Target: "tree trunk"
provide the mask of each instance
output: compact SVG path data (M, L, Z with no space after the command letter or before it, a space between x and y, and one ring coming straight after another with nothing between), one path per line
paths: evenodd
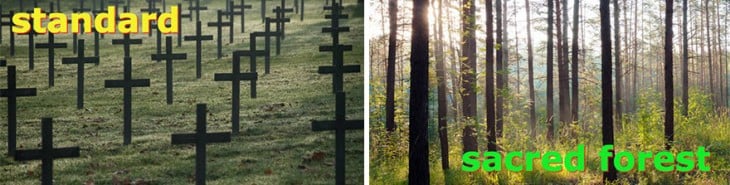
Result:
M503 99L504 95L504 87L505 85L503 73L505 73L503 58L503 49L507 46L503 45L502 34L503 25L502 18L502 5L501 0L496 0L495 4L496 16L496 42L497 48L495 48L496 52L496 60L495 58L496 66L496 85L497 87L495 91L496 99L496 108L495 112L496 116L496 137L501 137L502 130L503 126L503 107L504 103ZM491 106L488 103L487 106ZM489 73L486 75L490 75Z
M487 147L488 151L496 151L497 148L496 141L495 108L495 100L494 77L495 74L494 69L495 60L494 59L494 46L493 25L492 0L486 0L486 10L487 14L486 19L486 32L487 36L486 41L486 86L485 84L486 89L485 93L486 99L486 111L487 120L488 140Z
M546 113L547 127L547 137L548 141L552 141L554 136L553 108L553 55L553 18L554 6L552 0L548 0L548 27L547 34L548 38L547 49L547 91Z
M395 107L394 93L395 73L395 67L397 40L397 11L398 13L397 4L397 0L389 0L389 25L390 27L389 32L388 58L386 80L386 122L386 131L394 131L396 127L394 119Z
M614 52L616 57L615 60L616 92L616 103L615 107L616 111L616 125L618 131L622 130L622 102L623 100L621 95L622 89L622 69L620 57L621 53L621 48L620 25L619 20L620 12L620 8L617 0L613 0L614 16L613 14L614 22L614 31L615 35L614 36L615 48Z
M571 108L572 118L572 122L577 123L578 119L578 94L579 90L578 65L578 53L579 49L578 42L578 36L579 12L579 6L580 8L579 0L574 0L573 15L572 41L572 51L571 66L572 72L571 70L572 82L571 80L572 86Z
M709 20L710 20L709 0L705 0L705 14L706 12L705 21L706 30L707 36L706 34L707 48L708 61L709 79L710 95L711 95L713 102L718 102L716 101L717 96L715 94L714 84L714 80L713 75L714 77L713 68L712 52L711 45L712 47L711 37L712 37Z
M673 65L672 40L673 36L672 29L673 0L666 0L665 32L664 59L665 63L664 67L665 93L665 118L664 122L665 130L664 128L665 137L667 140L666 146L666 150L670 149L673 142L674 136L674 119L673 112L674 114L673 101Z
M572 121L571 111L570 88L569 81L570 76L568 66L569 68L568 53L567 30L568 26L567 22L568 18L567 7L567 0L558 0L559 9L558 16L558 40L559 44L558 50L560 58L558 62L559 71L559 93L560 115L561 125L565 126Z
M446 94L447 92L445 72L444 55L443 46L442 15L443 0L439 0L438 9L438 14L436 20L437 43L435 51L436 59L437 71L436 69L438 84L438 92L437 96L438 100L438 130L440 142L441 150L441 157L442 169L446 170L449 169L449 154L448 138L447 125L447 116L448 112Z
M461 66L462 87L463 91L462 97L463 121L468 121L464 129L462 139L464 152L471 151L478 151L478 143L476 137L477 133L473 125L476 121L476 93L475 89L476 77L476 62L475 15L474 0L463 0L462 28L463 30L462 41L462 57L467 59L462 61Z
M601 39L601 80L602 102L602 139L603 145L613 145L614 141L613 126L613 104L612 100L613 96L612 90L611 53L610 18L609 0L600 0L600 17L601 29L600 33ZM615 165L608 165L608 171L604 172L603 177L604 183L608 182L612 182L617 179ZM608 161L613 161L613 154L608 159ZM612 149L610 153L615 153Z
M688 100L689 96L688 85L688 46L687 23L688 25L687 18L687 7L688 5L687 0L682 0L682 10L683 14L682 21L682 73L681 71L682 78L682 99L681 114L684 116L688 116L688 105L689 107Z
M527 21L527 33L528 55L528 77L529 95L530 99L528 104L529 108L530 118L529 127L530 125L530 134L533 139L536 135L536 123L535 102L534 78L533 55L532 38L531 31L530 4L529 0L525 0L525 4Z
M409 184L429 184L429 180L428 139L428 101L429 93L428 88L429 82L429 43L428 0L413 0L413 7L412 33L411 44L411 66L410 108L409 115L410 113L409 140Z

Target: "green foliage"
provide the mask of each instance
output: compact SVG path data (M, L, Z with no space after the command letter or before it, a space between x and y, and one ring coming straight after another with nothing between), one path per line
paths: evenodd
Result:
M460 167L462 150L461 136L464 125L471 124L477 126L480 149L486 149L486 126L484 120L470 120L456 119L448 124L450 170L442 170L438 137L430 137L431 183L436 184L600 184L602 175L598 153L602 144L601 137L600 91L588 86L580 92L586 95L582 100L581 120L576 124L560 125L556 120L557 140L551 143L545 140L545 129L544 106L537 106L538 115L537 134L535 138L530 137L528 120L529 116L526 104L514 101L512 96L505 97L506 107L515 106L504 119L504 138L498 139L500 151L556 151L563 153L574 149L577 143L585 144L586 156L586 171L573 173L565 171L552 173L541 170L539 165L535 166L535 172L512 172L504 171L489 173L480 170L472 173L463 172ZM696 150L697 146L704 146L713 154L708 162L713 172L666 173L650 169L643 172L633 171L619 174L619 180L614 184L714 184L728 182L730 174L730 135L730 118L727 111L715 111L710 96L699 90L690 90L689 115L685 118L675 111L675 141L672 152ZM637 110L633 113L626 113L623 121L623 130L615 132L616 151L663 151L665 142L663 133L664 121L663 94L655 91L643 91L637 98ZM378 142L379 146L371 146L371 184L407 184L408 157L407 140L406 125L401 124L398 132L387 133L381 128L371 128L371 144ZM382 102L371 102L371 107L383 107ZM371 120L379 120L381 115L371 114ZM371 89L379 89L380 83L371 84ZM675 110L679 109L679 101L675 101ZM408 109L403 106L398 109ZM654 165L650 162L646 165ZM540 160L535 161L538 165Z

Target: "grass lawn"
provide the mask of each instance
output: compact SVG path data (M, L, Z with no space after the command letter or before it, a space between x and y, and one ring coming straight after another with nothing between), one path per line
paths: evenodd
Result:
M170 145L171 133L191 133L195 131L195 104L208 103L208 132L231 131L231 82L213 82L214 73L231 73L231 51L248 49L249 32L264 30L260 15L260 2L256 1L246 15L246 33L240 33L239 16L235 22L235 43L228 44L228 30L224 27L224 58L216 59L216 41L205 41L203 48L203 78L195 78L195 43L183 41L183 46L174 48L174 53L188 53L188 60L174 62L174 105L165 104L165 64L151 61L151 54L155 52L155 38L142 33L131 37L144 39L144 44L132 46L133 79L150 78L151 88L134 88L132 108L132 145L122 146L122 89L104 89L104 80L123 79L122 46L110 44L112 39L121 38L121 35L108 35L100 43L100 65L87 64L85 70L85 109L76 110L76 65L61 65L61 57L74 57L70 49L57 50L55 87L47 87L47 50L35 50L35 70L29 70L27 59L27 36L16 36L16 56L10 57L8 29L3 29L3 42L0 48L0 58L8 59L8 65L18 66L18 88L38 88L38 96L18 98L18 149L34 149L40 146L40 117L54 118L54 147L77 146L81 147L81 158L54 160L54 179L56 184L82 184L86 182L105 184L132 182L154 184L190 184L194 182L195 149L193 145ZM286 25L286 39L282 41L281 56L272 56L271 74L263 74L263 59L259 60L258 99L249 98L249 82L243 82L241 86L241 135L233 137L231 143L219 143L208 145L207 158L207 184L330 184L334 182L334 132L311 132L311 120L334 120L335 98L332 92L331 75L317 75L317 66L332 65L332 53L319 52L317 45L331 45L331 36L320 31L330 23L324 18L323 1L306 1L305 21L298 21L299 14L290 14L292 21ZM38 184L40 177L40 161L17 162L3 155L0 159L0 184ZM345 53L345 64L363 64L363 16L355 16L356 4L354 0L345 2L346 12L352 18L342 21L342 25L351 26L351 31L341 35L340 43L353 45L353 51ZM347 131L347 179L350 184L363 184L363 131ZM345 91L347 95L348 119L363 119L363 73L345 75ZM215 21L215 10L224 8L223 1L203 1L200 6L208 6L208 11L200 12L204 35L217 35L215 27L205 27L206 22ZM0 100L0 147L5 154L7 129L6 98ZM182 19L183 35L192 35L196 25L187 19ZM86 41L86 56L93 55L93 34L79 36ZM68 43L70 48L72 35L56 35L57 41ZM0 88L5 88L7 75L3 67L0 71ZM134 1L132 11L137 12L147 5ZM47 36L41 34L34 39L36 43L47 42ZM273 9L281 1L267 1L267 9ZM242 59L242 71L250 71L247 59ZM75 4L66 4L63 9L68 15ZM47 7L47 1L40 1L43 7ZM168 6L178 2L168 2Z

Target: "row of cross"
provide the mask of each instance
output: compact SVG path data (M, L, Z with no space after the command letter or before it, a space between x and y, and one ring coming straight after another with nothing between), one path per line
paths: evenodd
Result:
M270 38L276 38L276 55L280 50L280 40L284 39L285 23L290 22L285 13L294 11L284 7L284 0L281 5L272 10L277 18L264 18L265 27L263 32L254 32L250 34L250 50L233 51L233 65L231 73L216 73L214 81L231 81L233 85L232 95L232 135L239 134L240 91L240 82L246 80L251 82L251 97L256 99L256 83L258 76L256 69L256 57L265 57L265 74L270 72ZM332 33L333 45L320 47L320 52L333 52L333 66L320 66L319 74L333 74L333 90L336 96L336 115L334 121L316 121L311 124L314 131L336 130L336 184L344 184L344 165L345 145L344 130L362 129L364 124L362 120L346 120L345 101L345 94L342 90L343 73L359 72L359 65L343 66L343 52L352 50L352 45L339 45L339 33L349 31L348 27L339 27L339 20L348 17L341 13L342 5L333 2L333 6L325 7L325 10L331 10L332 14L324 16L332 21L331 27L322 29L324 33ZM20 89L16 87L16 66L8 66L8 89L0 89L0 97L8 97L8 154L15 157L18 161L39 159L43 161L41 183L52 184L52 162L54 158L79 157L79 147L63 148L53 148L51 131L52 127L52 118L42 118L42 148L38 150L16 151L16 97L36 96L36 88ZM124 92L124 145L131 144L131 92L133 87L150 87L150 79L132 79L130 46L142 44L142 39L131 39L129 34L125 34L122 39L112 39L112 45L122 45L124 50L124 78L120 80L105 80L105 88L122 88ZM205 184L205 144L213 142L231 142L231 133L207 133L205 127L206 104L197 104L197 128L195 134L172 134L172 144L196 144L196 184ZM92 57L85 56L84 52L85 44L83 39L78 40L74 34L74 48L79 57L62 59L62 64L77 64L78 70L77 108L83 108L84 64L89 63L99 64L98 49L99 34L95 33L95 51ZM167 104L172 104L172 61L187 59L187 55L172 53L172 37L166 37L165 53L161 53L161 37L158 30L157 53L152 55L151 59L157 61L166 61ZM208 23L208 26L218 27L218 58L221 58L221 28L228 25L231 42L233 38L233 16L240 13L242 28L244 23L244 9L250 9L251 5L235 5L232 1L227 4L227 11L218 10L217 15L217 22ZM187 41L196 41L196 77L201 78L201 41L213 39L211 35L202 35L199 11L208 9L200 6L199 0L184 0L189 2L190 13L177 15L183 18L192 18L192 11L196 13L196 35L183 37ZM35 43L35 48L49 49L49 86L53 86L53 65L55 49L66 48L67 43L55 43L53 34L49 34L47 43ZM241 57L249 57L251 72L243 74L240 69L240 61ZM149 6L141 11L156 12L160 10L155 7L155 2L161 0L148 0ZM264 38L265 46L263 50L256 50L256 38ZM72 10L76 12L91 10L83 7L83 0L80 0L80 7ZM2 21L3 16L0 6L0 30L7 22ZM110 5L116 6L124 2L118 0L110 0ZM29 36L29 46L33 46L33 32ZM14 48L14 34L11 34L11 52ZM30 65L32 70L32 47L30 47ZM6 60L0 60L0 66L7 66ZM224 16L228 16L229 22L221 21ZM275 32L270 29L272 23L275 24ZM182 44L178 34L178 47ZM303 14L303 0L302 0L301 10ZM128 13L128 6L123 10ZM51 2L51 13L54 6ZM262 8L266 6L262 2Z

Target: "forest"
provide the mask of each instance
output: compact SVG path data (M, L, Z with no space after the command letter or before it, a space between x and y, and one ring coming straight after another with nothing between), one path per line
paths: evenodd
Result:
M728 88L728 15L730 0L605 0L595 1L561 0L536 1L530 0L415 0L409 1L387 0L371 0L368 21L369 61L371 72L369 77L370 161L370 182L374 184L693 184L730 184L730 116ZM504 154L513 151L555 151L564 154L581 144L586 146L586 170L577 172L560 171L548 172L536 164L533 171L466 172L462 170L462 155L470 151L495 151ZM614 145L613 152L630 151L672 152L691 151L703 146L711 153L707 161L711 171L661 171L654 169L617 172L612 166L607 171L601 170L599 151L603 145ZM651 165L652 160L640 161Z

